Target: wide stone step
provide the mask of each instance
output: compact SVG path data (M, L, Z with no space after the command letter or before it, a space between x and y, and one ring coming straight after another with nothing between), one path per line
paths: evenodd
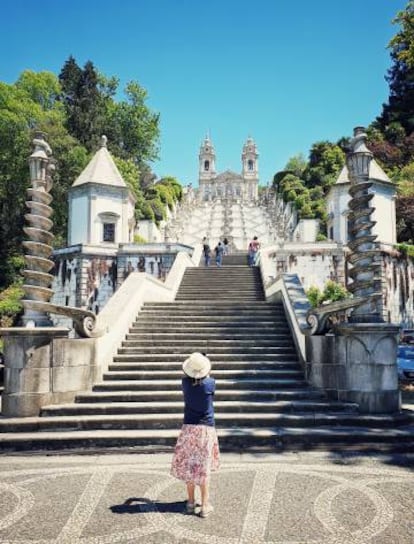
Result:
M177 429L183 424L183 413L166 413L164 414L140 414L90 415L47 417L8 418L0 420L0 433L21 432L39 432L52 430L57 431L92 430L153 429ZM219 413L215 415L216 428L223 428L245 427L254 430L261 427L297 428L336 426L385 428L398 424L408 424L413 421L401 414L397 416L366 416L351 414L329 414L304 412L296 414L250 412L252 413Z
M143 308L145 309L149 308L160 309L176 309L178 310L184 308L191 307L199 309L210 309L212 305L216 308L225 309L242 309L246 308L246 305L242 303L225 303L218 301L211 302L207 304L199 303L196 300L191 303L183 302L177 302L177 301L165 303L166 302L148 303L144 303ZM270 303L266 301L258 301L253 305L249 305L248 308L255 309L270 309L279 310L284 314L283 305L276 303Z
M402 452L413 451L414 443L414 426L409 425L396 429L390 429L367 427L312 427L308 428L274 427L253 429L249 427L223 428L218 430L221 451L270 452L318 450L343 451L344 449L364 452L369 451L382 453L387 452ZM64 450L81 451L87 450L99 452L121 448L124 453L126 449L132 452L172 452L179 432L179 429L135 429L133 430L114 430L56 431L0 433L0 450L4 452L11 451L60 451Z
M191 350L196 351L201 349L201 347L208 349L221 348L238 348L243 349L246 347L254 347L259 345L262 347L274 346L283 347L293 347L293 341L289 338L271 338L267 339L261 338L259 339L255 337L246 339L244 337L236 339L231 338L227 339L212 339L210 334L208 339L203 335L198 335L198 338L184 336L180 339L164 338L142 338L139 340L129 338L136 335L127 335L128 339L122 342L122 346L131 348L134 347L157 346L174 347L179 346L186 350Z
M185 276L197 275L195 276L211 274L224 275L237 275L258 276L260 271L259 268L251 267L246 265L242 266L238 265L233 267L230 263L226 268L226 269L214 266L206 267L202 266L198 267L190 267L186 268Z
M196 271L186 271L184 278L187 281L192 278L197 279L201 278L205 280L213 277L224 281L228 281L234 278L239 278L246 281L254 281L260 279L259 269L255 269L253 270L248 268L236 267L233 269L227 266L220 269L221 268L215 266L213 267L201 267Z
M216 370L243 370L248 373L251 370L269 369L286 370L301 370L298 361L282 361L275 363L272 361L232 361L230 362L215 362L213 368L212 374L216 377ZM123 370L130 371L163 370L165 371L169 369L182 370L182 364L183 360L177 360L174 362L114 362L108 365L108 371L116 370L115 371Z
M109 371L103 374L103 381L120 380L166 380L174 378L182 379L183 375L182 370L174 370L170 369L166 370L134 370L114 369L115 365L111 365ZM265 369L233 370L222 370L214 368L214 377L217 379L223 379L227 378L234 379L244 379L247 377L255 377L265 379L269 378L282 379L303 379L303 373L301 370L277 369Z
M207 302L214 303L214 301L220 299L224 301L233 301L242 302L247 305L252 302L261 301L264 299L264 294L253 292L242 294L239 292L235 293L223 292L223 290L219 290L216 292L203 290L203 291L198 290L194 292L178 292L176 296L175 300L180 301L193 301L197 299L202 302Z
M281 379L241 378L236 379L222 379L216 380L217 394L221 389L225 390L229 389L256 390L270 390L284 388L303 388L307 387L307 383L303 380L297 379ZM121 380L104 381L93 386L93 391L140 391L149 390L154 392L162 390L162 391L181 390L181 380L173 379L155 380Z
M255 355L259 356L264 355L295 354L295 350L293 346L277 346L273 345L265 346L261 345L257 346L253 345L247 346L236 345L232 346L209 346L209 351L208 356L210 357L214 355L218 357L223 354L232 354ZM184 354L188 353L188 349L185 345L179 344L180 345L160 346L127 346L118 348L118 354L131 354L142 355L151 354L155 355L159 354L166 355L173 353L178 354ZM198 343L198 351L201 349ZM206 342L204 346L205 348L208 344Z
M180 287L177 294L181 296L186 295L194 296L194 299L200 298L206 298L206 296L218 296L220 301L220 296L223 296L223 299L230 299L235 296L238 299L248 296L258 295L262 296L263 291L255 286L243 288L224 286L215 283L214 286L205 286L199 285L190 287Z
M297 356L295 353L277 354L260 354L260 358L257 354L242 353L216 354L208 354L212 364L213 365L218 362L225 363L223 362L242 361L244 362L253 361L257 362L268 361L275 363L292 361L297 362ZM150 353L136 354L120 354L113 357L113 362L177 362L178 357L182 358L186 357L189 353L178 352L176 353L166 353L154 354Z
M115 402L75 403L46 406L42 408L42 416L57 417L61 415L128 414L159 413L178 413L182 414L184 405L183 401L163 402ZM334 414L344 412L358 414L358 405L349 403L314 401L264 401L260 402L232 401L215 401L215 409L216 413L240 412L244 413L251 412L266 413L270 412L275 413L318 412Z
M215 267L210 268L203 268L199 269L195 272L191 272L185 273L182 281L203 281L207 282L213 278L224 283L229 282L233 280L247 283L252 282L261 282L261 278L258 270L252 271L252 270L237 268L231 271L228 267L225 271Z
M235 308L217 308L213 302L208 308L199 308L193 305L189 305L185 308L177 309L162 308L162 309L144 309L140 311L139 316L140 318L146 316L163 316L167 315L172 316L188 317L197 316L217 316L218 310L219 310L221 316L250 316L259 317L263 316L272 318L275 317L286 319L285 314L282 310L278 309L267 308L251 309L248 305L234 309Z
M205 328L197 328L200 332L194 332L194 327L190 330L177 332L142 332L128 333L126 336L126 342L140 342L169 343L169 342L188 343L200 341L209 342L242 342L246 340L246 333L235 328L235 332L227 331L221 327L216 333L210 327L207 334ZM274 331L265 333L255 330L252 339L252 343L261 342L270 342L274 344L280 345L292 343L294 341L284 333L284 335Z
M263 300L264 297L260 295L255 296L233 297L229 297L220 293L213 295L203 293L198 295L198 302L210 302L216 298L220 298L223 300L230 300L228 301L235 300L240 302L249 303L253 303L257 301ZM194 301L194 295L180 295L178 293L175 300L180 301Z
M232 330L235 332L242 330L247 334L253 331L267 331L269 330L281 333L282 331L286 334L291 334L287 322L264 321L262 320L258 321L228 320L203 321L199 320L195 321L187 320L176 322L170 320L160 321L154 320L142 322L138 320L130 327L130 332L154 330L155 323L167 331L166 332L175 330L178 332L184 328L190 331L198 332L199 330L214 329L221 329Z
M214 287L218 285L225 287L238 287L242 289L246 287L256 286L262 289L262 283L261 278L245 278L228 275L225 277L207 275L203 277L196 276L192 278L184 277L179 287L181 289L182 287L202 285L204 287Z
M138 317L134 324L160 323L161 324L171 322L172 317L176 323L192 323L196 324L211 323L219 324L223 322L229 324L245 324L249 325L266 324L271 324L275 325L283 324L287 326L287 322L285 316L253 316L233 314L228 316L224 315L187 315L175 315L175 316L161 314L163 315L151 316L144 315Z
M82 403L115 402L151 402L155 401L166 402L182 400L182 392L180 388L173 390L154 391L148 390L133 391L129 390L119 390L115 391L107 390L94 391L86 393L79 393L76 397L76 402ZM317 399L319 400L324 397L319 391L306 389L300 389L296 388L292 389L283 388L283 389L262 390L258 389L252 390L235 389L221 390L215 392L215 401L261 401L304 400L308 401Z
M187 268L183 277L186 279L193 277L197 278L200 277L207 278L213 276L223 278L223 279L235 277L241 277L251 279L260 278L260 269L256 268L236 266L234 267L228 266L220 268L216 266L206 267L203 266L191 269Z

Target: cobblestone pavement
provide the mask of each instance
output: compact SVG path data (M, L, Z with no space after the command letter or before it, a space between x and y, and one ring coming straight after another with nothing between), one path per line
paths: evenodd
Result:
M354 544L413 544L414 538L414 457L381 457L335 456L327 454L304 453L272 455L222 455L222 469L212 477L211 493L215 511L206 519L182 514L185 497L184 486L169 475L170 455L152 455L6 456L0 457L0 542L12 544L101 544L124 543L169 544L181 543L232 544L297 544L301 543Z

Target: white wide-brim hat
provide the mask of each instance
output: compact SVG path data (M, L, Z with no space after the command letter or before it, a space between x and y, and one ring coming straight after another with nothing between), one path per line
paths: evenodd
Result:
M198 352L194 352L184 361L183 366L183 370L186 375L192 378L197 379L201 379L207 376L211 369L211 365L210 361L207 357L202 354Z

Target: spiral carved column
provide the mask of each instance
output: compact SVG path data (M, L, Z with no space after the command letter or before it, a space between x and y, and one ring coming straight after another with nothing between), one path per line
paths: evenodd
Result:
M357 298L364 297L367 301L355 308L349 321L357 323L365 323L382 322L383 320L379 307L382 296L381 289L381 272L380 253L375 241L377 237L371 230L375 223L371 218L374 208L369 204L374 195L368 191L372 185L369 179L369 169L373 155L365 145L366 135L363 128L357 127L354 131L354 137L351 142L352 150L347 156L347 164L351 186L349 192L351 198L349 205L350 240L348 246L352 252L347 259L352 265L349 275L353 281L347 285L348 290Z
M46 312L36 308L36 303L48 303L53 295L51 287L53 276L48 272L53 268L54 264L50 257L52 253L52 243L54 236L50 231L54 223L50 219L53 210L49 205L53 199L49 192L52 186L51 174L54 169L54 163L51 158L52 152L50 147L44 138L44 133L36 132L33 142L35 149L29 159L31 186L27 191L28 197L26 204L30 212L25 215L26 224L23 230L29 239L23 242L25 250L25 261L26 267L23 272L25 279L23 287L25 295L22 301L24 307L23 324L27 326L48 326L52 324Z

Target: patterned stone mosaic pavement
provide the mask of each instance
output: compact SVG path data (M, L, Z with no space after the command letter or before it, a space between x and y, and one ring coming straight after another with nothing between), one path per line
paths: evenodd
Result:
M213 476L211 490L215 512L207 519L182 514L185 496L183 485L169 475L170 455L128 455L0 457L0 542L6 544L110 544L114 543L179 544L199 543L212 544L387 544L413 544L414 538L414 458L361 457L305 453L299 454L252 456L223 455L221 472Z

